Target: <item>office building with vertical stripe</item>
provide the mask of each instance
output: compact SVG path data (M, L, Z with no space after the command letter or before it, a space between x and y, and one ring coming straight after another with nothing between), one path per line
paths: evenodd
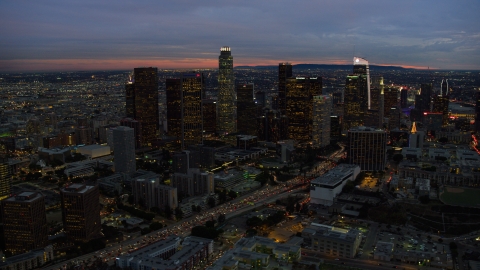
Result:
M386 152L387 134L385 130L362 126L350 128L348 131L347 156L347 163L360 166L362 171L382 171L385 169L386 159Z
M286 87L287 89L286 98L287 100L286 115L288 119L288 138L301 142L305 142L312 139L312 132L313 128L312 123L313 97L314 96L322 94L322 77L297 77L295 78L288 78Z
M313 127L312 132L312 137L313 147L316 148L324 147L330 144L330 138L331 118L330 118L332 110L332 100L330 96L326 95L313 96L313 104L312 123Z
M150 147L158 137L159 131L159 121L158 98L158 73L157 68L149 67L147 68L135 68L133 74L125 85L126 93L126 116L135 119L141 123L143 142L143 147Z
M256 121L254 120L257 116L257 107L254 98L254 84L247 84L241 83L236 85L237 91L237 109L238 107L237 116L237 130L240 134L247 135L256 135Z
M182 117L181 130L181 137L182 149L186 149L190 145L203 144L203 117L202 100L205 94L205 83L203 73L186 73L182 74L181 83Z
M292 77L292 65L289 63L279 63L279 68L278 95L278 101L277 106L272 106L272 109L277 110L279 110L281 115L285 115L286 114L287 104L287 79ZM272 103L273 105L273 100Z
M236 104L235 81L233 70L233 59L230 47L225 46L220 49L219 63L218 86L217 111L217 129L220 135L225 135L236 131Z

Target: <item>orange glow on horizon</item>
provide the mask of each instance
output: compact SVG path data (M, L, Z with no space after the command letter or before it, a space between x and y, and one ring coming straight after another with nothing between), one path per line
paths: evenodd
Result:
M5 72L24 72L47 71L76 71L115 70L130 70L136 67L156 67L160 69L204 69L218 68L218 59L190 58L184 59L45 59L28 59L0 60L0 71ZM284 59L273 60L265 59L243 58L239 60L234 58L235 66L256 66L277 65L281 62L285 62ZM351 64L351 61L335 59L325 59L316 61L290 61L291 65L313 63L318 64L347 65ZM392 64L374 64L380 66L398 66L406 68L423 69L427 69L427 67L419 66Z

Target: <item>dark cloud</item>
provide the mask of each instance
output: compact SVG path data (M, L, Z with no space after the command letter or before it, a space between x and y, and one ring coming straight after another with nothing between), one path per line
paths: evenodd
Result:
M291 1L281 0L243 1L217 0L193 1L187 0L165 1L126 1L110 0L56 1L52 0L34 1L20 1L6 0L0 2L0 61L10 61L34 59L180 59L194 59L210 61L217 58L220 46L227 45L232 47L235 63L250 64L286 60L296 63L332 63L340 61L349 62L354 53L367 58L373 63L419 66L429 66L433 68L471 68L480 69L480 18L476 13L480 8L480 2L476 0L421 0L388 1L366 0L321 1L309 0Z

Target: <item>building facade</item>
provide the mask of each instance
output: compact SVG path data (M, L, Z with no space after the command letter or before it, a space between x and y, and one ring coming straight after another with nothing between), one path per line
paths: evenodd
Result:
M5 248L14 255L25 253L31 250L45 247L48 242L48 236L44 196L36 192L23 192L19 194L6 199L1 202L2 208L2 217L4 230Z
M68 238L75 241L87 242L94 239L101 237L100 203L99 202L99 191L98 186L89 186L81 184L73 184L60 189L63 225Z
M244 135L256 135L256 121L251 120L256 119L257 115L257 107L254 98L254 85L241 83L236 85L237 91L237 132L238 132Z
M312 130L312 139L314 147L324 147L330 144L331 127L331 123L332 101L330 96L324 95L323 95L313 97Z
M344 94L344 119L343 123L344 125L343 129L347 130L353 127L359 126L363 126L367 112L371 107L370 77L369 76L369 66L368 61L354 56L354 66L352 75L347 76Z
M385 170L386 158L386 153L387 133L383 130L361 126L359 127L355 127L348 130L347 159L347 163L360 166L362 171L381 171Z
M158 90L158 73L157 68L150 67L146 68L135 68L132 76L126 84L126 116L135 119L141 123L143 140L143 146L152 146L153 142L158 138L159 130Z
M135 148L135 133L134 129L124 126L119 126L113 130L113 134L114 148L115 149L114 153L115 171L131 175L136 171Z
M202 73L186 73L182 75L182 115L181 137L182 149L186 149L189 145L200 144L203 142L203 118L202 101L205 89L204 81L204 77Z
M236 104L235 79L233 69L233 59L230 47L225 46L220 49L219 63L218 86L217 113L217 127L219 134L223 135L235 132L236 128L235 124L236 116Z
M288 78L286 85L287 90L286 97L286 114L288 121L288 138L298 141L308 141L312 139L312 133L313 127L312 122L313 100L313 96L320 95L322 94L322 81L321 77L298 77L294 78Z

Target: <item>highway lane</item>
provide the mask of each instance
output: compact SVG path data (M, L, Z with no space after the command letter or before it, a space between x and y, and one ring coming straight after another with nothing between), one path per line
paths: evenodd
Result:
M273 202L279 198L287 196L306 187L297 188L291 192L285 192L289 190L289 186L293 186L305 183L305 178L298 176L282 184L274 186L268 184L260 189L250 194L247 194L221 205L216 206L203 212L181 220L174 224L160 230L152 232L143 236L129 238L119 243L114 244L101 250L80 256L73 259L58 263L44 269L62 269L68 262L73 261L79 262L93 260L101 255L107 258L108 262L114 260L118 253L129 251L129 246L135 246L136 249L140 245L162 240L167 234L175 234L183 237L189 235L190 231L193 226L204 225L206 221L212 218L216 219L221 214L225 214L227 219L231 217L251 210L261 204ZM318 171L322 170L322 174L328 168L330 164L327 160L316 164L308 174L310 174L314 171ZM330 157L338 155L344 149L340 149L330 155ZM253 201L254 205L247 204Z

